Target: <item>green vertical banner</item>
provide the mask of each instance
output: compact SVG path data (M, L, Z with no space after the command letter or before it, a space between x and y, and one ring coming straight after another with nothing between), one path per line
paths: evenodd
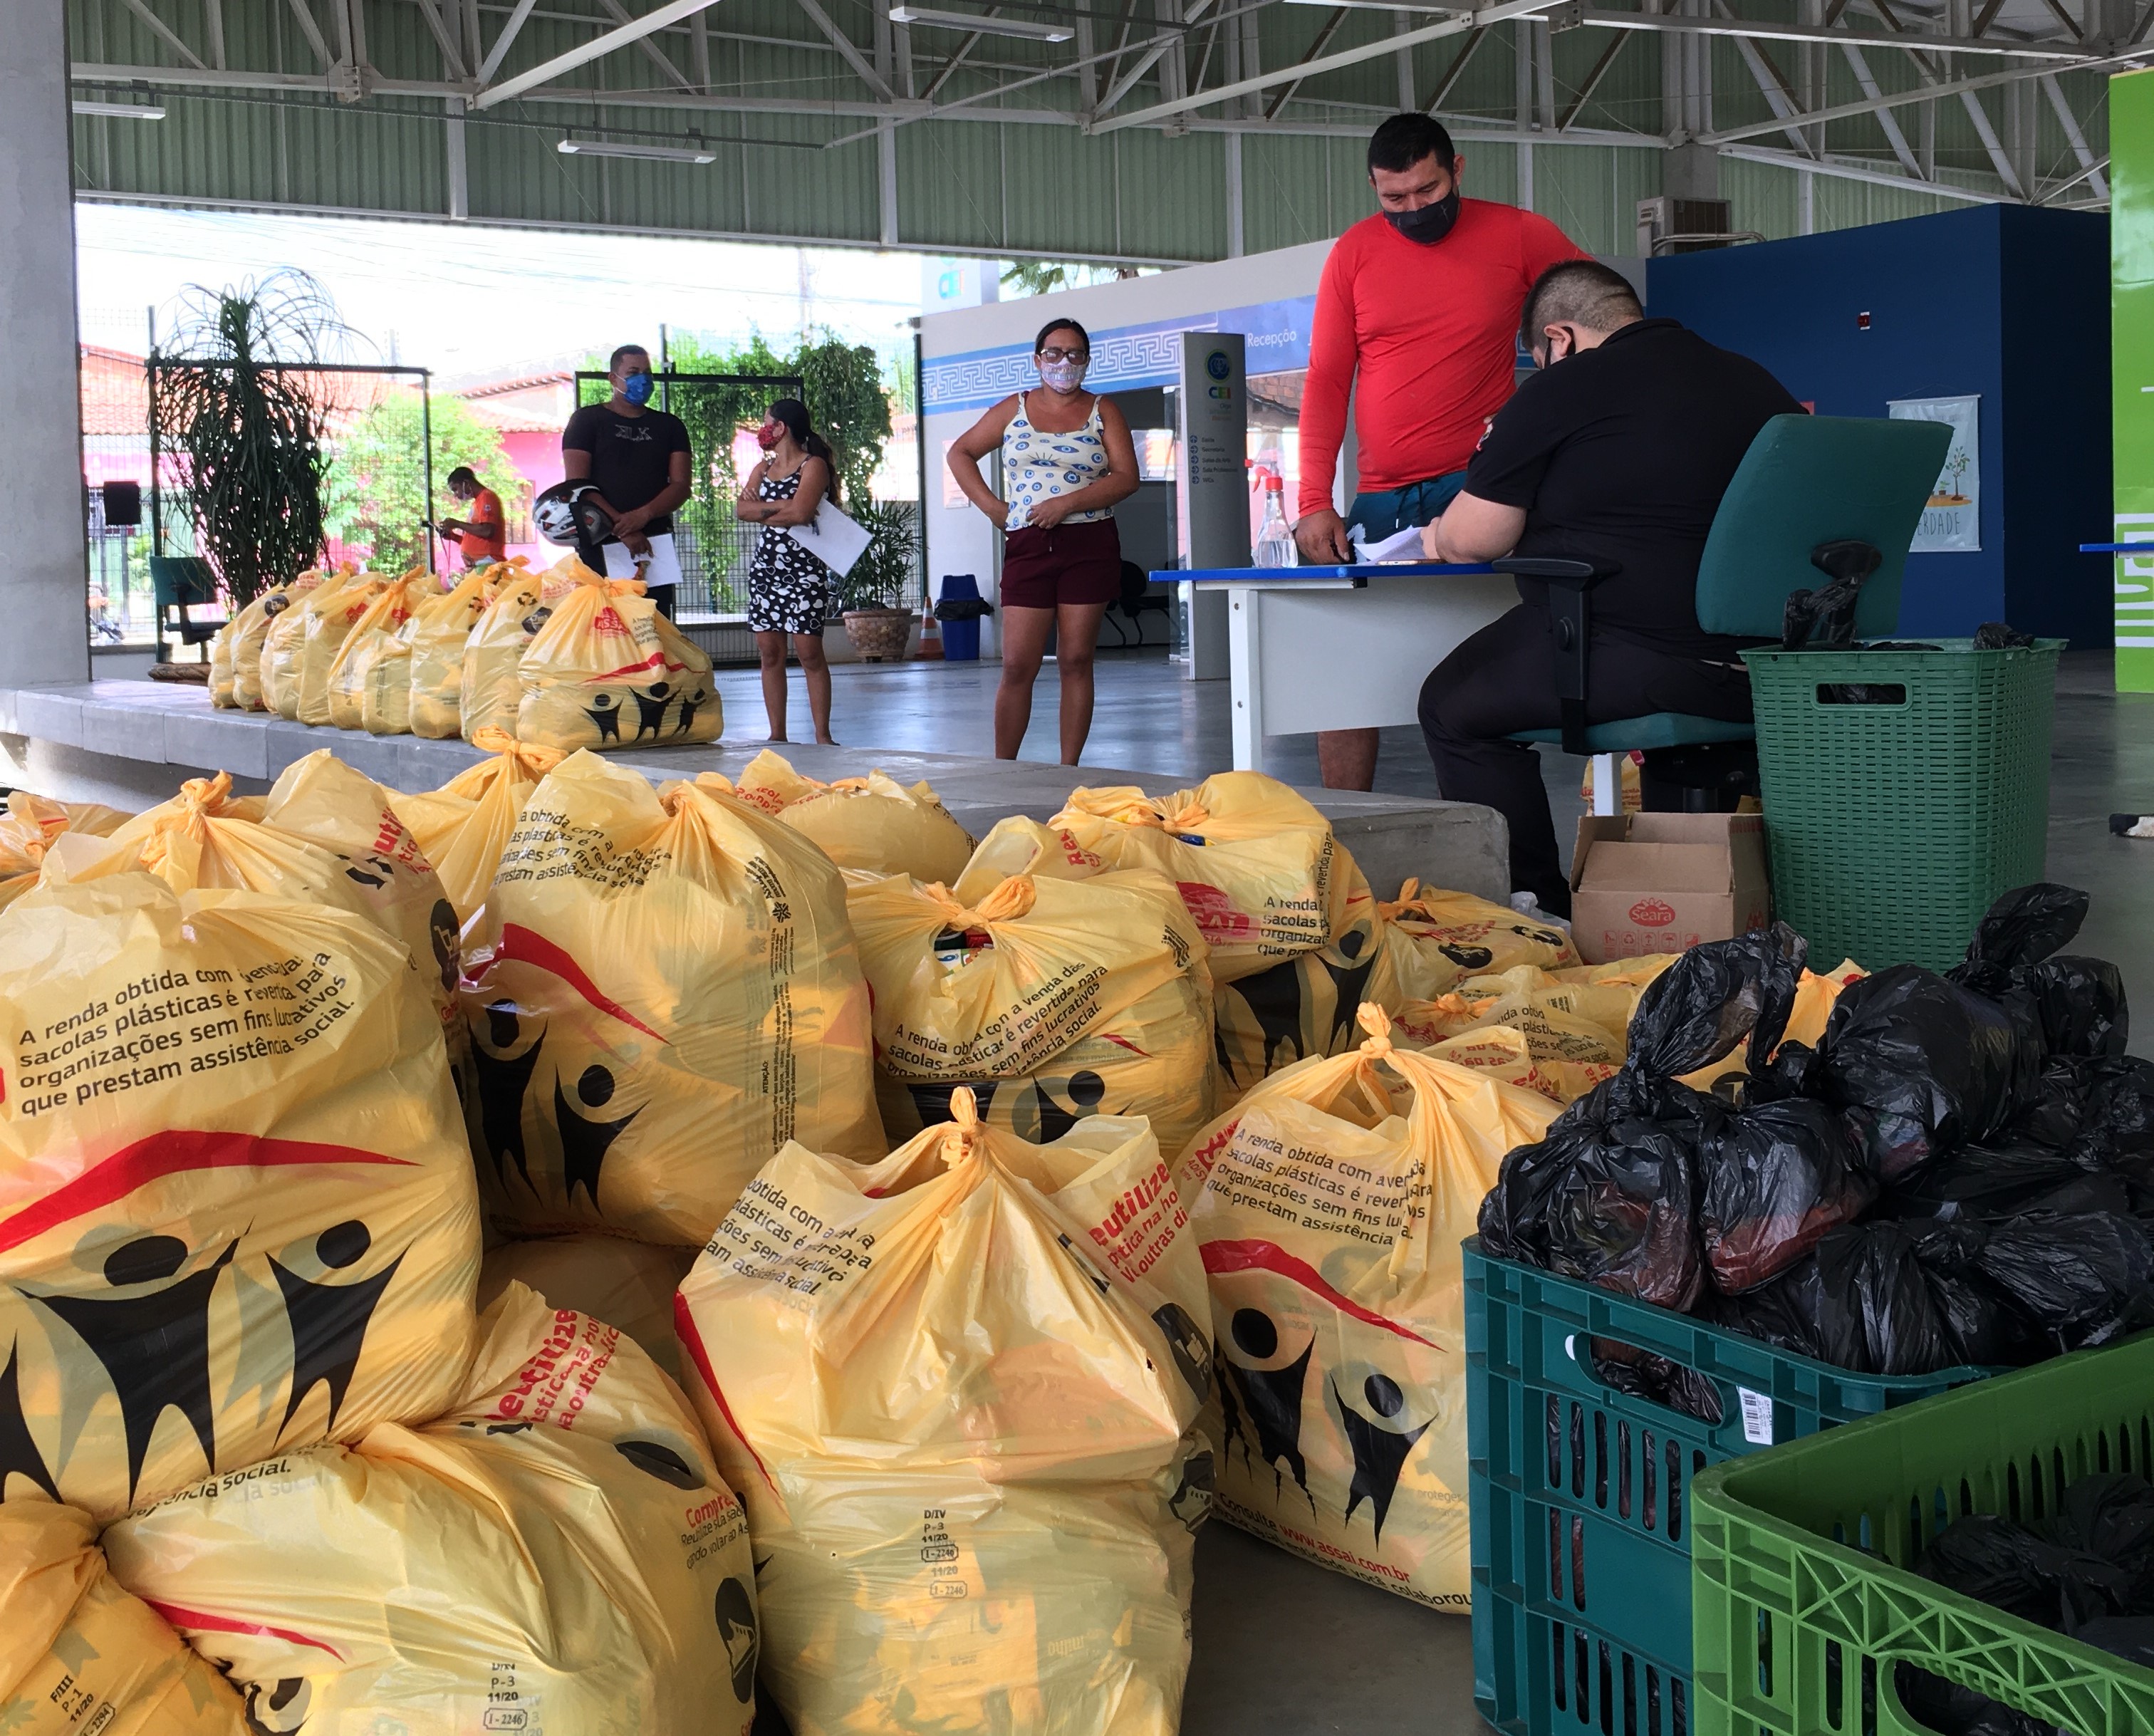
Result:
M2154 69L2113 76L2110 84L2113 363L2113 485L2115 542L2154 542ZM2115 592L2116 685L2119 692L2154 692L2154 549L2146 554L2116 556Z

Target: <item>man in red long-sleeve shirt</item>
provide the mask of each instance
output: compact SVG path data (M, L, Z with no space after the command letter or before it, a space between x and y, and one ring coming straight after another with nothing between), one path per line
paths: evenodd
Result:
M1461 487L1466 467L1491 417L1513 393L1518 324L1529 289L1550 264L1583 255L1551 221L1515 207L1461 197L1464 162L1443 126L1425 114L1401 114L1384 121L1370 140L1367 169L1381 210L1350 227L1335 244L1319 282L1299 424L1299 513L1294 535L1303 560L1317 564L1351 560L1349 527L1360 525L1370 541L1437 518ZM1377 757L1376 730L1324 731L1319 737L1319 768L1327 788L1370 789ZM1354 405L1359 492L1343 521L1331 500L1350 393Z

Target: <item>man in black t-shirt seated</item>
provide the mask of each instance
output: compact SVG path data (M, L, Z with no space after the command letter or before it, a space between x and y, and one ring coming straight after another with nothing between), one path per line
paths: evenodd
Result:
M1588 722L1600 722L1663 711L1744 722L1752 716L1748 682L1735 641L1705 634L1696 618L1695 595L1700 559L1719 503L1753 438L1769 418L1804 408L1755 361L1713 347L1672 319L1647 319L1626 279L1590 259L1558 263L1539 278L1525 303L1521 335L1539 368L1493 419L1455 501L1422 537L1431 559L1477 563L1509 554L1586 559L1612 573L1592 590ZM1514 732L1559 726L1546 583L1520 578L1521 605L1464 641L1427 678L1418 711L1443 797L1495 807L1509 823L1512 882L1553 914L1568 915L1570 897L1535 749L1505 738Z
M684 423L665 411L647 407L655 386L647 350L629 345L614 351L610 361L610 399L605 404L583 406L573 414L561 438L564 476L569 482L589 478L596 484L613 526L613 536L602 546L610 577L644 576L648 593L670 618L681 566L675 549L672 513L688 500L692 491L692 449Z

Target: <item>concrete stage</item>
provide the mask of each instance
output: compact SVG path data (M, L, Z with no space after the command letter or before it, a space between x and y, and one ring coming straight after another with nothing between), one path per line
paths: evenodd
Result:
M414 790L437 787L483 755L464 743L313 728L262 713L214 709L204 687L137 680L105 680L75 685L0 689L0 737L13 737L11 781L58 797L105 800L135 809L166 799L184 779L225 770L242 790L262 789L291 763L324 748L387 787ZM1380 896L1393 896L1406 876L1501 901L1508 896L1505 825L1488 808L1413 796L1309 789L1304 792L1326 814ZM1194 780L1179 767L1045 764L929 751L791 744L778 748L803 774L827 780L880 769L906 784L926 780L956 818L977 836L1012 814L1047 819L1079 785L1135 784L1161 792ZM620 750L607 756L661 780L712 770L736 776L767 743L748 733L763 722L759 697L739 692L738 673L720 677L730 733L715 744ZM1046 682L1046 719L1052 724L1053 685ZM850 697L857 683L840 677L840 690Z

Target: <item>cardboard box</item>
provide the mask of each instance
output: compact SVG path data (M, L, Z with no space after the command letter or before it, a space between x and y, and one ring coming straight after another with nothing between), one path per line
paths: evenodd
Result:
M1771 917L1764 818L1758 814L1640 813L1626 816L1585 817L1580 824L1571 876L1574 939L1581 957L1593 963L1649 953L1681 951L1702 941L1728 938L1765 925Z

